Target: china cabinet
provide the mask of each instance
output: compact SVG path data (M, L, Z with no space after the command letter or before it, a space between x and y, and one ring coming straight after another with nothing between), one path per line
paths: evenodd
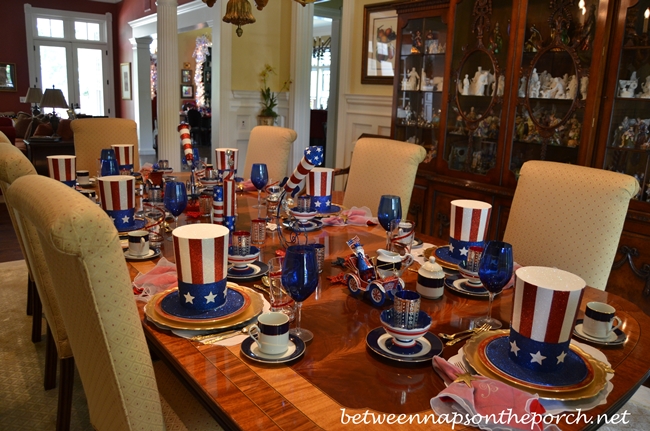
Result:
M392 120L392 138L423 144L431 156L419 167L408 216L416 221L419 232L448 238L450 202L455 199L477 199L491 203L493 207L488 238L502 238L521 165L529 160L546 160L614 170L636 176L643 188L631 204L608 289L632 299L650 313L650 184L646 178L650 173L650 43L648 35L650 0L451 0L448 4L432 1L397 3L399 57L396 64ZM431 54L419 50L420 38L425 42L430 31L439 42L445 41L444 53ZM441 76L442 88L432 84Z

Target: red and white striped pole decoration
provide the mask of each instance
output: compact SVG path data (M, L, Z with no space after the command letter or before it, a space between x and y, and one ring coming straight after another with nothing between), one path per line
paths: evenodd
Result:
M214 186L213 191L213 217L212 221L214 225L215 224L223 225L224 219L224 209L223 190L223 186Z
M178 130L180 133L181 142L183 150L184 155L187 162L193 161L193 154L189 125L183 122L178 126Z
M322 147L310 146L305 149L304 155L297 167L294 170L291 176L284 185L284 188L287 193L291 193L294 197L300 190L300 185L305 177L316 165L320 164L323 158Z

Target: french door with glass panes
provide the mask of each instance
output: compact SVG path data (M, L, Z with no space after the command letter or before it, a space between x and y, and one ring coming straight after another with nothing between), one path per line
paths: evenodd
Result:
M91 44L72 42L46 41L35 41L36 69L43 90L54 87L62 90L67 100L69 106L73 104L79 105L82 112L87 115L100 116L109 114L106 109L107 105L107 63L105 51Z

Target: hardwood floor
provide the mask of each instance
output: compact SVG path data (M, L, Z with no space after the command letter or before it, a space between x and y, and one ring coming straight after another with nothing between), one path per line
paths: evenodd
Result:
M0 262L5 262L19 260L23 260L23 255L17 240L15 232L6 206L4 202L4 196L0 196Z

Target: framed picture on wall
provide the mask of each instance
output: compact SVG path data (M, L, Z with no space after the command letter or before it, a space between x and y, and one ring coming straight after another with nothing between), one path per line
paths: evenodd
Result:
M193 98L194 94L193 86L191 85L181 85L181 98L184 99L189 99Z
M121 91L121 96L123 100L132 100L131 75L131 63L120 63Z
M182 69L181 72L181 83L186 84L187 84L191 83L192 77L192 70L188 69Z
M394 3L384 3L382 4L368 5L364 6L364 22L362 56L362 68L361 83L366 84L373 84L392 85L395 72L395 57L400 54L396 52L397 25L398 21Z
M13 92L17 91L16 72L16 68L15 64L11 63L0 63L0 91L4 91Z

